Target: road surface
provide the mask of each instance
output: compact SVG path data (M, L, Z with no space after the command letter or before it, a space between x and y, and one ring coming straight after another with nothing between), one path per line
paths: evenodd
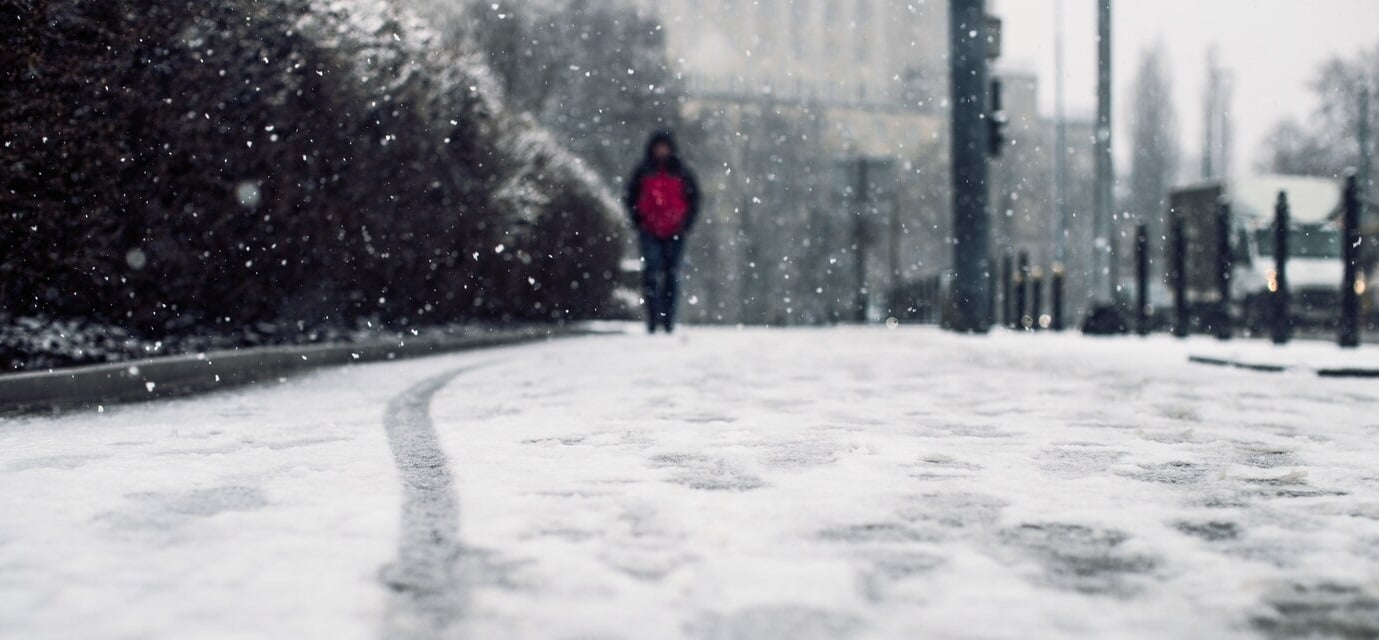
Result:
M1227 349L1212 342L999 334L975 339L923 329L701 330L684 337L604 336L402 362L326 370L253 389L55 417L0 421L0 638L571 638L1258 638L1379 636L1379 390L1374 381L1321 379L1304 373L1265 374L1187 364L1188 353ZM1263 346L1228 348L1298 360L1343 358L1323 344L1272 352Z

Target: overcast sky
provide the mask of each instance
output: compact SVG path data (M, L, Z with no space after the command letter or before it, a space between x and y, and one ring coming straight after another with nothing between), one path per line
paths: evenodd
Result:
M1199 167L1208 49L1213 44L1219 45L1221 64L1235 74L1234 114L1236 126L1235 173L1249 172L1260 155L1262 142L1273 125L1287 115L1305 119L1317 105L1308 85L1320 63L1336 55L1351 56L1363 49L1379 45L1379 0L1117 0L1114 5L1114 60L1118 171L1126 160L1126 103L1141 51L1160 40L1167 44L1186 166ZM1037 72L1041 78L1041 104L1046 113L1053 113L1055 0L993 0L990 10L1004 18L1005 65ZM1071 114L1092 115L1095 109L1096 0L1065 0L1067 106Z

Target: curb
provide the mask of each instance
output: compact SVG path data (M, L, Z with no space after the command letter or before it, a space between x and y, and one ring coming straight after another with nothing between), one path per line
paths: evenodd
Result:
M125 403L187 395L252 384L306 371L333 366L404 359L599 333L589 329L545 328L497 332L489 334L438 338L424 337L384 342L267 347L140 360L38 372L29 372L0 376L0 415L87 408L107 403Z
M1329 378L1379 378L1379 369L1336 368L1332 369L1321 369L1317 371L1318 375Z
M1379 378L1379 369L1347 368L1318 368L1252 363L1241 361L1199 356L1188 356L1189 363L1233 368L1258 372L1273 373L1283 373L1288 372L1312 374L1325 378Z

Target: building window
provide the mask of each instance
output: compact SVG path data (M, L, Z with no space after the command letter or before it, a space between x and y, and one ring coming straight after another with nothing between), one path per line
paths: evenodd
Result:
M860 0L857 4L852 36L856 49L856 59L859 65L866 65L870 60L870 44L873 30L872 25L873 19L870 0Z
M791 33L794 55L799 61L805 57L808 47L808 34L809 20L813 7L813 0L793 0L792 5L792 16Z
M844 35L848 32L848 25L844 22L841 9L841 0L829 0L824 3L824 13L823 32L825 36L824 50L827 55L835 56L843 54Z

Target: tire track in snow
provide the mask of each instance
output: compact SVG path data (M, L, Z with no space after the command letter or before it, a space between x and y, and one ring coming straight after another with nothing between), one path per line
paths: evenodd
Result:
M466 592L458 568L463 551L459 538L459 507L447 458L440 445L430 415L430 405L435 395L457 377L473 368L464 368L429 378L391 400L384 417L388 439L404 490L399 546L396 559L382 571L381 579L391 592L381 635L386 640L405 639L431 640L452 637L465 608Z

